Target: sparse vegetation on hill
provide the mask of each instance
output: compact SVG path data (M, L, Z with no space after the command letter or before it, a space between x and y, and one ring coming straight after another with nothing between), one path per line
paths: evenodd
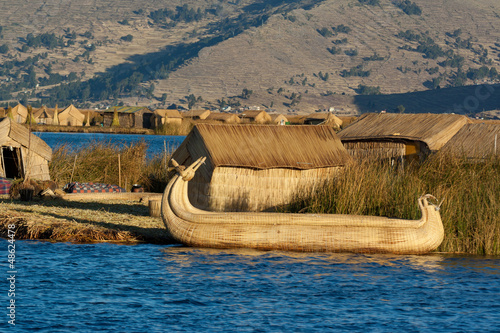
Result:
M0 31L3 40L0 49L0 102L17 100L34 105L72 102L79 106L116 105L121 102L127 105L149 105L153 108L175 103L187 108L189 103L184 96L203 96L203 102L197 102L200 107L217 108L223 100L232 104L268 106L272 104L274 109L284 111L290 107L290 96L294 93L303 98L295 109L302 111L342 105L354 111L363 109L354 103L356 94L368 92L358 86L378 87L378 93L393 94L482 83L495 84L499 79L497 70L500 65L500 31L491 28L500 24L500 19L493 14L500 11L500 4L487 4L482 0L467 2L436 0L381 0L335 1L329 0L261 1L245 0L228 2L214 1L173 1L159 3L148 0L141 3L140 8L126 2L110 5L87 6L85 0L74 9L72 0L66 3L60 13L52 10L50 19L35 11L38 0L30 6L8 0L5 4L5 15L11 17L22 9L30 19L11 25L4 25ZM267 89L281 86L285 81L287 91L281 94L270 94ZM373 101L371 111L379 111L379 106ZM243 88L253 92L248 96L241 94Z

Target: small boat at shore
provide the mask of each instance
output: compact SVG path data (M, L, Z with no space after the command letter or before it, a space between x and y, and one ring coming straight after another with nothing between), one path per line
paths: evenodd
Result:
M331 214L302 214L247 212L213 212L198 209L191 204L188 197L188 183L194 176L195 172L205 161L204 156L188 167L180 166L173 160L177 173L168 184L163 195L161 208L164 224L175 240L187 246L215 248L250 248L262 250L276 250L310 252L348 252L371 253L421 254L435 250L442 243L444 231L438 207L428 202L432 195L424 195L417 200L423 217L418 220L407 220L383 217Z

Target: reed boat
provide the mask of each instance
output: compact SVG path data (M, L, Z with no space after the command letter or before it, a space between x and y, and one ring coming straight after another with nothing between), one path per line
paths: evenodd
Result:
M187 246L215 248L250 248L262 250L276 250L310 252L347 252L370 253L423 254L434 250L442 243L444 231L438 206L428 202L433 196L427 194L419 198L418 202L422 215L420 220L410 220L382 217L335 214L298 214L255 212L215 212L198 209L191 204L188 197L188 182L193 178L196 171L205 160L204 156L188 167L180 166L173 160L171 160L178 172L171 180L164 191L161 208L164 224L175 240Z

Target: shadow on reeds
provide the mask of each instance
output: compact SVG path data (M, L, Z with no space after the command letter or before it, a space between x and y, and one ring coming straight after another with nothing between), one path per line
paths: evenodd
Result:
M29 202L15 200L16 204L29 207L35 203L40 206L59 208L71 208L85 210L89 210L121 214L126 214L138 216L149 216L149 208L139 203L134 203L130 202L125 204L96 202L92 201L76 201L56 200L58 199L46 201L41 200L27 201ZM13 201L10 199L0 199L0 203L8 203Z
M175 243L166 228L158 227L158 223L152 224L144 223L144 226L131 225L126 222L98 221L85 218L79 218L72 215L67 215L58 210L49 211L45 210L35 210L28 208L33 204L20 202L15 203L25 205L25 209L17 209L16 212L28 214L24 216L29 216L34 213L38 216L43 216L58 219L59 222L35 224L22 226L18 233L16 230L17 239L47 239L57 241L70 241L81 242L104 241L112 241L135 242L140 241L158 244L170 244ZM103 204L92 202L72 202L53 201L49 202L41 202L37 205L52 208L70 208L82 210L92 210L96 212L92 214L98 216L99 212L106 213L125 214L137 216L148 216L148 207L139 204L135 205L131 204ZM8 200L0 200L0 203L6 202Z

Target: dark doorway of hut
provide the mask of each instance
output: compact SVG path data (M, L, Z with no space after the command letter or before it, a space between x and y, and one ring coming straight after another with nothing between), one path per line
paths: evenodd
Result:
M22 169L21 149L12 147L2 147L1 150L2 167L3 167L5 173L5 177L13 179L18 178L22 178Z

